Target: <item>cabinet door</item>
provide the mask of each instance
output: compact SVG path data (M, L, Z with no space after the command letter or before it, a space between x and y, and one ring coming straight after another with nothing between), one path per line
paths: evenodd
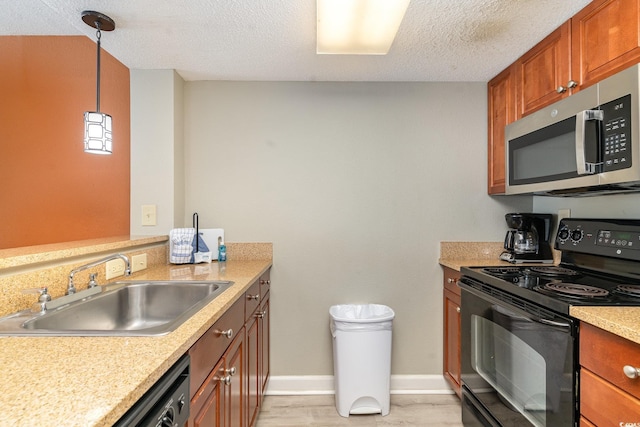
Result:
M588 86L638 62L640 58L640 33L639 0L594 0L572 18L572 72L574 80L578 80L580 87Z
M248 380L247 405L248 421L248 425L251 426L255 423L260 405L260 400L261 386L259 368L259 358L260 354L259 341L259 322L254 312L253 318L248 321L246 326L247 334L247 340L246 340L248 364L247 368Z
M451 269L445 268L444 280L445 279L443 295L444 299L444 317L443 321L444 327L443 336L444 340L443 371L445 377L460 398L461 393L460 372L461 372L460 329L460 290L457 281L460 277L460 273Z
M225 425L228 427L245 427L245 418L244 407L246 388L246 373L245 362L246 358L245 351L244 328L238 333L224 356L225 362L225 373L228 377L228 381L225 382L226 394L226 410Z
M569 95L572 89L568 88L571 74L571 22L568 21L523 55L516 63L516 74L517 111L516 119L520 118Z
M502 72L488 83L488 194L503 194L505 190L505 126L515 120L515 89L513 73L513 66Z
M190 417L187 425L190 427L218 427L224 425L225 413L225 386L223 382L225 362L223 357L213 369L193 398L190 403Z
M267 384L270 372L270 296L267 292L261 304L259 322L259 329L260 365L260 382L261 386L260 393L260 401L262 401Z

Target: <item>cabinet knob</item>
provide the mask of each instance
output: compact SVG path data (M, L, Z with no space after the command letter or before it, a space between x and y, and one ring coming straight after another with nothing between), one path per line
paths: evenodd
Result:
M258 300L260 299L260 295L259 294L253 295L247 294L246 298L248 299L246 300Z
M260 280L260 284L269 285L270 285L270 280Z
M257 318L261 319L265 317L266 313L266 311L258 311L255 316Z
M566 87L564 86L559 86L556 90L556 92L560 94L564 93L569 89L570 89L574 88L578 86L578 84L577 82L573 80L569 80Z
M236 368L235 366L228 369L225 369L225 374L227 374L229 376L234 376L236 373Z
M456 312L459 313L461 312L461 308L460 307L456 307Z
M217 330L215 331L218 335L223 336L224 336L229 339L233 337L233 330L231 329L227 329L229 330L223 331Z
M457 283L457 279L453 278L448 278L447 281L449 284L453 284Z
M220 380L223 384L228 386L229 385L231 384L232 380L230 375L227 375L222 377L221 376Z
M623 371L626 376L631 379L634 379L640 376L640 368L638 368L628 365L623 366Z

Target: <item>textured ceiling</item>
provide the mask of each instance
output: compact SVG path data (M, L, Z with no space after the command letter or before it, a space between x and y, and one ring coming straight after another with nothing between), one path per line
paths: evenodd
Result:
M81 20L81 10L94 10L107 14L116 21L116 31L109 33L103 32L102 47L131 69L175 69L186 80L327 81L487 81L587 4L589 0L411 0L398 34L388 54L383 56L333 55L317 55L315 41L316 23L315 0L0 0L0 35L86 35L95 41L95 31Z

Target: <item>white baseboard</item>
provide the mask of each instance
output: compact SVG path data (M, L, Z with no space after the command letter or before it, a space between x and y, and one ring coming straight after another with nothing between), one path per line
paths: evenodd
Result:
M266 391L266 395L314 395L335 394L333 376L329 375L320 375L318 376L271 376ZM454 394L442 375L392 375L390 385L390 394Z

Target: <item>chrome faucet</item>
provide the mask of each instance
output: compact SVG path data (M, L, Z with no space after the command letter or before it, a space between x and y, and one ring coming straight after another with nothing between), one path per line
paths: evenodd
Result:
M125 255L121 254L115 254L88 264L84 265L72 270L69 275L68 287L66 294L71 295L76 293L76 289L73 280L75 274L81 271L88 269L115 259L122 259L125 263L125 271L124 275L127 276L131 275L131 267L129 259ZM93 276L91 282L95 287L95 276Z

